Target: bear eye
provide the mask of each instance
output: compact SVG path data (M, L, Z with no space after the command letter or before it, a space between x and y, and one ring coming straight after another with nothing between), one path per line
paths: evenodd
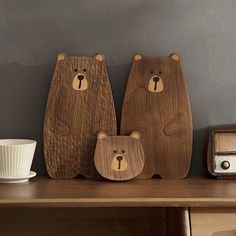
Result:
M152 75L154 73L152 69L150 72Z
M113 150L114 153L117 153L117 150Z
M75 72L78 72L78 69L74 69Z
M122 153L125 153L125 150L122 150Z
M85 69L84 67L83 72L86 72L86 68Z
M162 71L159 71L160 76L162 73Z

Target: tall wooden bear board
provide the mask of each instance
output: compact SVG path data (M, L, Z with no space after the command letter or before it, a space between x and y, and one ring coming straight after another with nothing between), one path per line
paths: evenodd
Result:
M94 164L93 158L97 134L100 130L104 130L110 135L116 135L117 131L115 109L110 85L107 73L103 55L99 54L94 57L74 57L68 56L61 52L57 57L57 61L52 81L47 104L44 126L44 148L45 158L48 174L53 178L73 178L79 175L89 178L97 177L97 173Z
M185 177L189 170L192 152L192 121L190 104L186 85L181 68L180 59L178 54L173 54L168 57L144 57L141 55L137 54L133 56L133 62L129 78L123 103L121 125L121 134L126 135L130 133L134 130L141 132L142 136L142 142L145 154L145 165L140 177L145 178L149 178L154 175L158 175L163 178L176 179Z

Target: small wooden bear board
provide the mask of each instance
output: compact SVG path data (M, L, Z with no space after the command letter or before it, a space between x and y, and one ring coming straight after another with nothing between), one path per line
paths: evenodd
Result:
M141 141L141 137L140 133L136 131L132 132L130 136L109 136L104 132L102 131L98 133L96 148L95 151L94 160L95 166L100 175L107 179L117 181L129 180L134 178L142 172L144 166L145 158L143 149Z
M140 177L146 178L150 178L154 175L158 175L163 178L177 179L185 177L189 170L192 152L192 120L190 104L186 85L181 68L180 59L178 54L173 54L168 57L145 57L137 54L133 56L133 62L129 78L123 103L121 125L121 135L128 135L132 130L136 130L142 133L142 142L145 154L145 167Z
M99 54L94 57L74 57L68 56L61 52L57 57L57 61L52 81L47 104L44 126L44 148L46 165L50 177L55 178L74 178L78 175L83 175L84 177L91 178L95 177L97 174L94 164L93 159L97 133L101 130L105 130L110 135L116 135L117 131L116 118L114 104L110 85L103 55Z

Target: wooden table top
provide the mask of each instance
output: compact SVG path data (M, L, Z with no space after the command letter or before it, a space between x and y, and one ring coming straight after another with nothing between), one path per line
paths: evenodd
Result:
M110 182L98 180L83 180L79 179L73 180L54 180L46 178L37 178L32 179L29 183L19 184L0 184L0 207L236 207L236 180L219 180L203 178L189 178L181 180L140 179L136 179L126 182Z

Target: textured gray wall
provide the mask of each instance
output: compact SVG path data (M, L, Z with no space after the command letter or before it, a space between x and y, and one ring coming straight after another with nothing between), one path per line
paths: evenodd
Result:
M145 55L168 55L172 52L180 52L182 59L182 63L189 90L192 107L194 128L194 151L190 174L203 174L202 157L202 148L208 125L232 122L236 121L236 111L235 107L236 95L236 0L230 0L123 0L56 0L0 0L0 138L36 138L39 142L33 168L41 174L46 174L43 157L42 146L43 121L46 101L55 61L55 56L58 51L63 51L71 55L84 55L91 56L98 52L105 53L119 121L122 100L131 62L131 55L135 52L139 52Z

